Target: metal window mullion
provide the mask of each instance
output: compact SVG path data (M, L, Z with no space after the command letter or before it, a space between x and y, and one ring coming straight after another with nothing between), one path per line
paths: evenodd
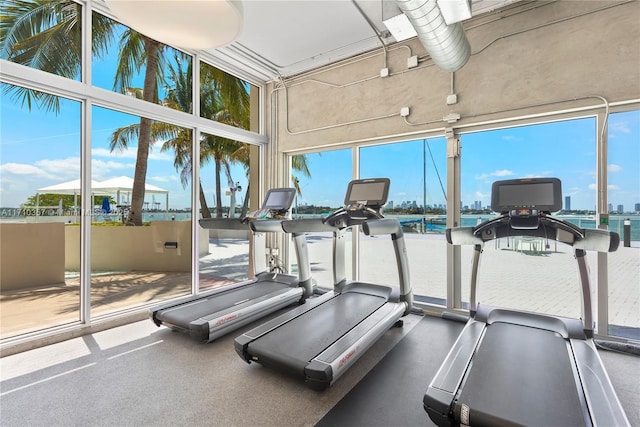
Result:
M460 226L460 190L461 186L460 179L460 140L458 136L454 134L453 129L446 130L447 148L447 228ZM447 297L446 304L447 308L462 308L461 283L461 251L460 246L447 245L447 275L446 279L447 283Z
M92 118L92 103L86 97L81 103L82 107L80 124L81 128L80 152L81 156L80 172L81 186L81 209L80 224L81 230L80 249L80 322L87 325L91 324L91 279L92 275L91 266L91 229L93 202L91 195L92 190L91 185L92 178L91 161L91 154L92 140L91 136ZM81 58L81 80L80 87L90 86L92 81L91 76L92 70L91 66L92 50L92 9L89 4L82 4L82 22L81 29L82 35Z
M597 210L596 219L597 221L596 228L608 230L608 223L603 223L600 219L604 216L608 219L608 197L607 193L608 183L607 169L608 157L608 145L606 123L608 113L598 113L596 120L596 202ZM596 330L598 334L604 336L609 335L608 302L608 253L604 252L598 252L596 256L597 258L597 287L596 293L597 317Z
M199 228L200 204L199 194L200 188L200 146L201 132L200 128L196 126L192 131L192 152L191 202L192 222L191 226L192 234L192 250L191 254L192 262L192 268L191 293L195 295L200 292L199 276L200 270L199 258L200 236ZM192 55L192 109L191 114L195 117L200 117L200 60L199 55ZM207 245L208 243L208 229L207 231Z
M200 229L198 220L200 213L200 201L199 197L200 185L200 147L199 143L201 134L200 129L197 127L192 130L192 184L191 193L192 201L191 205L192 209L192 222L191 226L192 232L192 270L191 291L194 295L200 293L199 278L199 267ZM207 230L207 245L208 243L208 228Z
M360 280L360 250L359 233L360 227L356 226L351 228L352 232L352 249L351 253L352 259L352 272L351 272L353 280ZM360 151L361 147L352 147L352 179L359 179L360 175Z

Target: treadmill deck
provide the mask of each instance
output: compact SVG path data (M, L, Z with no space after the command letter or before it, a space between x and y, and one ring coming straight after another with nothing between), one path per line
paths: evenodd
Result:
M250 355L257 358L260 363L305 376L305 368L310 361L382 306L387 300L383 297L354 292L345 292L335 297L252 342L247 350Z
M454 414L456 421L474 426L505 425L549 426L554 425L590 425L589 417L584 399L578 392L581 388L576 382L575 368L569 342L556 333L535 328L498 322L487 326L481 342L473 358L471 367L461 392L454 403Z

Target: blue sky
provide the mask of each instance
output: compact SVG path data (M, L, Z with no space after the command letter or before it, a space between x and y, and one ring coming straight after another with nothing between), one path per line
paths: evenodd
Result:
M572 197L572 209L591 209L595 203L595 121L592 117L566 122L559 122L462 135L462 204L466 205L478 200L484 205L489 204L491 183L496 180L532 176L557 176L563 181L563 195ZM60 115L37 110L29 112L2 95L0 162L1 207L17 207L42 187L80 178L80 105L72 101L65 101ZM420 206L423 195L423 169L426 162L427 205L445 204L440 179L446 191L446 149L444 137L428 140L428 147L420 140L363 148L361 152L361 177L387 176L392 182L389 198L397 205L403 201L416 201ZM615 207L622 203L626 210L632 210L635 203L640 203L640 111L611 114L609 128L609 202ZM299 176L302 193L298 203L337 206L342 204L347 183L351 178L351 149L343 149L308 156L312 178ZM122 152L110 153L108 146L110 136L115 129L138 121L134 116L94 107L93 118L92 178L98 181L123 175L133 176L136 146ZM161 153L159 141L150 154L148 183L170 190L170 207L181 209L190 206L190 188L184 189L174 168L172 153ZM208 202L213 206L213 168L207 165L201 173ZM246 189L246 181L242 167L235 167L232 174ZM229 197L224 196L223 203L228 205ZM222 179L223 188L227 186L226 179Z
M461 135L462 153L462 205L469 205L478 200L484 206L489 205L491 185L496 180L538 176L552 176L560 178L563 184L563 195L571 197L572 209L594 209L596 196L595 157L595 118L573 120L466 134ZM423 197L423 170L426 162L427 205L445 204L442 186L446 189L446 144L444 138L430 139L425 151L421 140L363 148L360 155L362 177L388 176L391 180L390 199L397 205L403 201L415 201L421 206ZM640 111L611 114L609 125L609 184L609 202L616 209L618 204L623 204L626 211L632 210L635 203L640 203ZM342 149L309 156L312 178L300 177L303 190L302 202L307 203L334 204L340 202L351 175L351 150ZM332 189L337 183L342 190L336 195Z
M595 136L598 131L594 117L576 120L505 129L462 135L462 205L470 205L479 200L483 206L489 205L491 184L494 180L534 176L554 176L562 179L564 196L571 196L573 209L595 209ZM80 178L80 103L64 100L60 115L35 109L29 112L2 93L0 97L0 207L18 207L39 188ZM361 177L385 176L391 179L390 199L397 205L405 201L435 205L445 205L446 173L446 144L443 137L428 140L428 145L421 140L363 148L360 153ZM611 114L609 122L609 203L616 207L621 203L627 211L640 201L640 110L624 113ZM297 174L303 192L297 203L336 206L342 205L346 186L352 176L352 156L350 148L307 155L312 177L308 178ZM137 146L121 152L109 152L109 139L115 129L138 122L139 118L94 106L92 113L92 179L99 181L123 175L133 177ZM172 153L160 152L161 141L157 141L150 154L147 182L170 191L170 206L179 209L190 207L191 188L184 188L174 167ZM102 57L92 59L92 85L112 90L117 61L117 32L112 48ZM211 164L201 170L201 177L208 204L213 205L214 173ZM237 165L232 171L233 179L247 189L247 184L243 168ZM135 87L142 87L142 78L139 74L131 84ZM168 47L164 57L171 62L174 50ZM124 31L125 26L118 26L116 32ZM229 197L224 196L223 203L228 205ZM229 187L224 178L221 186ZM422 191L426 180L426 194Z
M554 176L562 179L564 196L571 196L573 209L595 209L595 136L598 131L594 117L575 120L512 128L462 135L461 201L463 205L470 205L479 200L483 206L489 205L491 184L495 180L534 176ZM64 100L60 115L35 109L29 112L2 93L0 97L0 207L18 207L39 188L80 178L80 103ZM361 177L385 176L391 179L390 199L397 205L404 201L415 202L420 206L425 197L427 205L444 205L446 184L446 143L443 137L428 140L428 144L421 140L363 148L360 152ZM611 114L609 122L609 203L616 207L621 203L627 211L640 201L640 111ZM352 153L350 148L306 155L311 171L311 179L297 174L302 191L297 203L336 207L342 205L347 184L352 176ZM92 113L92 179L98 181L121 176L133 176L137 146L121 152L109 152L109 139L115 129L138 122L139 118L94 106ZM163 141L157 141L150 154L147 182L170 191L170 207L180 209L190 207L191 186L184 188L173 165L173 154L159 150ZM116 68L118 50L115 43L111 52L100 58L92 58L92 84L111 91ZM202 186L211 207L214 203L214 173L212 164L201 169ZM232 169L233 179L247 189L244 168L237 166ZM131 84L135 87L142 87L142 78L139 74ZM174 56L173 49L167 48L166 59L171 61ZM227 179L222 178L222 188L228 187ZM229 204L229 196L223 196L223 204ZM422 192L426 180L426 195Z

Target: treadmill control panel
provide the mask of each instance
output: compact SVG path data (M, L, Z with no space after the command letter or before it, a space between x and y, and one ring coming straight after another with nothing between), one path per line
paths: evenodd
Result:
M371 178L367 179L352 180L348 186L344 202L345 206L323 219L323 222L339 228L345 228L369 219L379 218L383 218L382 211L384 205L386 204L390 185L390 180L387 178Z
M512 216L538 215L541 213L547 213L556 212L562 209L562 198L561 183L558 178L522 178L524 179L503 180L494 182L492 186L491 209L495 212L504 214L508 213Z
M287 217L296 194L295 188L275 188L270 190L269 190L262 205L261 209L254 211L248 212L244 219L245 221L254 219L283 219Z

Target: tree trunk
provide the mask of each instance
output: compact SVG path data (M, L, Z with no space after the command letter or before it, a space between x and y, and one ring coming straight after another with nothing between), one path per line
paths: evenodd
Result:
M138 145L134 176L134 180L131 198L131 204L126 224L138 226L142 225L142 212L144 203L147 169L149 150L151 143L151 120L147 118L141 117L140 121ZM160 48L160 43L144 37L146 54L146 66L143 93L143 100L150 102L155 102L157 85L156 75L158 67L158 55Z
M221 189L220 176L221 162L218 155L215 155L214 159L215 167L215 173L216 195L216 218L222 218L222 202Z
M202 216L202 218L211 218L211 213L208 207L205 196L204 190L203 190L201 182L199 184L199 196L201 208Z

